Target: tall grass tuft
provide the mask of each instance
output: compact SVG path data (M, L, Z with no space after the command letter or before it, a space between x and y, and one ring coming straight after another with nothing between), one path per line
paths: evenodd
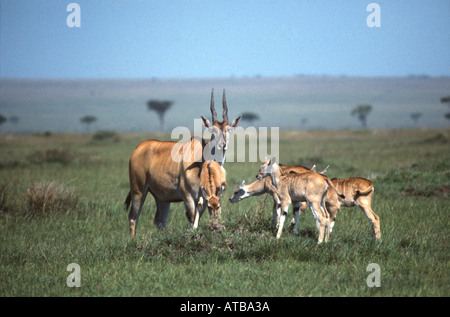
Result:
M54 214L76 209L79 198L73 189L65 186L64 184L55 182L35 182L26 190L26 195L28 206L28 216L31 217L44 214Z
M5 213L11 210L10 195L10 191L11 191L10 187L6 184L2 184L1 186L0 184L0 213Z

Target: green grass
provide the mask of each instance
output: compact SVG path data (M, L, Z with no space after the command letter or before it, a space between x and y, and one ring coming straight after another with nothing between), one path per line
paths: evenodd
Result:
M213 230L206 212L197 231L189 229L182 204L172 204L167 229L158 232L152 223L155 209L154 200L149 195L141 216L135 241L130 241L126 212L122 207L128 190L128 157L141 140L160 136L126 135L94 141L91 136L65 135L0 137L0 296L337 296L449 296L449 198L450 170L449 131L412 131L392 131L354 132L348 131L282 132L280 142L280 162L287 164L318 165L318 170L330 165L327 175L331 177L367 177L375 182L375 191L372 208L381 218L382 243L373 241L369 222L357 207L340 209L329 243L316 245L317 234L311 213L308 209L300 218L300 235L296 236L286 223L281 239L277 240L271 224L272 200L267 196L254 197L235 204L227 202L237 184L252 181L260 163L226 163L228 187L222 201L224 230ZM56 184L70 192L71 199L61 201L67 208L45 206L45 212L31 211L27 190L35 183ZM366 285L367 267L371 263L378 263L381 269L381 288L371 288ZM79 263L81 270L81 288L71 288L66 285L69 263Z

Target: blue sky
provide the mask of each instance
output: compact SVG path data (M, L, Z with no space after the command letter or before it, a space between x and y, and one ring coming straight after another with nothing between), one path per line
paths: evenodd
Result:
M51 0L0 0L1 25L0 30L0 78L207 78L253 76L329 75L336 76L406 76L411 75L450 76L450 0L424 0L366 1L362 0L320 1L285 0L279 1L212 0L194 1L81 0L75 1ZM66 25L67 5L72 2L79 3L81 10L81 28L70 28ZM381 10L381 28L369 28L366 23L367 5L372 2L379 3Z

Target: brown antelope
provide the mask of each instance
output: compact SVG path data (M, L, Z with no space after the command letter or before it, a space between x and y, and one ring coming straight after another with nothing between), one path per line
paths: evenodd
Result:
M128 215L131 238L135 237L138 220L148 192L154 197L156 205L156 211L154 223L158 228L165 228L171 202L183 202L188 220L194 228L195 212L200 190L200 174L203 161L204 147L209 144L211 151L220 150L223 155L221 165L223 163L230 130L238 125L241 116L237 117L230 126L228 122L228 112L224 89L223 96L223 122L218 121L214 105L214 96L212 90L210 108L212 114L213 124L202 116L203 124L212 134L211 141L207 145L203 139L193 138L187 142L176 142L151 140L140 143L131 155L129 162L129 168L130 190L125 202L126 209L132 206ZM173 154L177 155L182 158L174 161Z
M340 197L333 191L329 190L325 198L325 204L330 216L330 233L332 231L337 213L341 207L349 207L358 206L364 213L369 220L372 226L372 230L373 234L377 240L381 239L380 225L379 218L371 208L371 201L374 190L373 182L364 178L352 177L353 178L341 179L335 178L330 180L338 191L343 194L345 198ZM307 207L302 205L298 211L300 215ZM296 221L295 217L292 221L298 227L298 216Z
M203 163L200 176L200 190L201 192L198 200L197 211L194 224L194 228L198 226L198 222L202 215L205 209L204 200L206 200L209 213L211 217L220 219L221 213L221 208L220 201L223 191L226 187L226 177L223 169L216 161L210 161Z
M336 189L328 178L321 174L311 171L309 171L299 174L294 173L282 174L279 166L276 162L275 157L262 164L257 175L258 180L269 175L272 183L278 190L277 194L280 200L280 209L282 212L280 216L279 226L276 238L280 238L287 213L290 204L306 201L314 215L316 220L316 224L319 230L318 243L323 243L324 237L326 242L329 235L329 230L326 230L328 226L328 213L325 204L325 198L329 185L335 190L337 194L343 197ZM295 222L298 223L298 218ZM327 231L325 236L325 230Z
M273 213L272 224L277 225L279 219L280 213L279 204L281 202L277 194L277 188L274 187L270 178L266 177L260 180L256 180L251 183L247 185L244 185L245 180L242 183L236 190L232 196L229 200L232 204L233 203L237 202L249 197L258 196L266 193L270 194L273 198L274 202L273 209ZM305 167L301 166L286 166L279 163L281 174L285 174L293 172L297 173L301 173L311 171L311 170ZM307 202L293 202L293 209L294 215L303 205L307 206ZM322 171L320 174L324 173L326 171Z

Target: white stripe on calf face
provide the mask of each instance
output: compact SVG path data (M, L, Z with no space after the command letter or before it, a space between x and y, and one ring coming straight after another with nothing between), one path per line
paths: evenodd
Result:
M234 193L232 197L230 198L230 202L232 202L232 203L240 201L246 198L251 196L251 195L244 187L240 186Z

